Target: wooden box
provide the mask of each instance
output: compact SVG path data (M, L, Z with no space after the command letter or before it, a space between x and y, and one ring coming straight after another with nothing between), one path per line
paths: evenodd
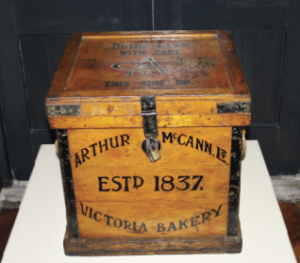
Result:
M46 110L51 128L56 129L66 204L67 226L64 242L65 254L70 255L109 255L132 254L233 253L241 251L242 241L239 220L240 175L243 128L250 124L250 94L246 83L228 31L208 31L124 32L87 33L71 35L46 99Z

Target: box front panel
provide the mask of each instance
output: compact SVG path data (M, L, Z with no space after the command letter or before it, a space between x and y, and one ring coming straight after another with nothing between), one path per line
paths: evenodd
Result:
M93 237L103 238L108 237L176 237L217 235L226 236L227 227L231 140L231 127L202 128L166 128L160 129L158 138L161 143L161 159L154 163L150 162L149 158L143 151L141 145L145 139L143 129L84 129L68 130L68 135L78 221L79 231L80 236L84 238Z

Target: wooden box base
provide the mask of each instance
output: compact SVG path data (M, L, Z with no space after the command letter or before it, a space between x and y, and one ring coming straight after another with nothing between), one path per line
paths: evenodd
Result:
M212 237L212 236L197 238L193 237L179 238L164 238L166 239L158 238L130 238L122 239L114 238L100 239L90 238L86 239L82 238L72 239L68 237L67 230L64 240L65 255L84 256L97 256L120 255L129 255L174 254L189 254L212 253L237 253L241 252L242 246L242 241L241 230L239 229L237 236L221 237Z

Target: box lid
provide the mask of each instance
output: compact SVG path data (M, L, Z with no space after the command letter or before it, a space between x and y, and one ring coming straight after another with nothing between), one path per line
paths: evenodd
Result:
M98 128L121 127L143 127L141 112L141 96L155 96L158 127L203 126L242 126L250 124L250 94L246 83L228 31L220 30L208 31L120 32L85 33L72 34L69 40L61 61L53 80L46 101L46 108L51 128Z

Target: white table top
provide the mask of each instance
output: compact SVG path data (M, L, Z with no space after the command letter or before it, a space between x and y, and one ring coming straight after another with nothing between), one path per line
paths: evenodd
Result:
M184 262L210 262L235 263L248 262L255 263L296 262L283 219L276 199L274 194L271 182L264 160L257 141L248 141L246 157L242 164L240 212L240 217L243 240L243 248L241 254L209 254L175 255L131 256L73 257L63 255L63 241L66 224L64 198L58 158L56 154L54 145L42 145L16 220L3 257L2 263L17 263L21 262L40 263L75 263L82 262L86 263L99 262L144 262L171 262L175 263Z

